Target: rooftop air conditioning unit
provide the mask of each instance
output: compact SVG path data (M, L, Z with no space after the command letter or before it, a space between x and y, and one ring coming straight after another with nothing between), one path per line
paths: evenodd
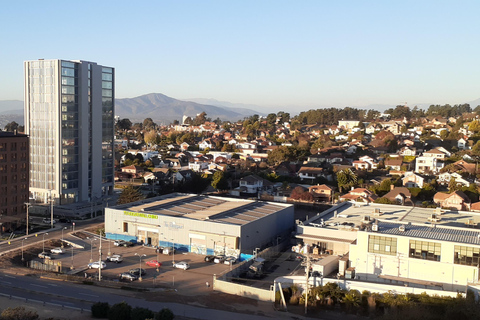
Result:
M363 217L362 222L365 223L371 223L371 221L370 216L366 215L364 216Z
M372 231L377 232L378 230L378 223L377 225L376 223L372 225Z
M377 214L380 213L380 208L374 208L373 213Z

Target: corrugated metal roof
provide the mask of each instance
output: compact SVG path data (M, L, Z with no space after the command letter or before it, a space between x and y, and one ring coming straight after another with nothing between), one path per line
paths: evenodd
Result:
M434 226L422 225L409 225L379 221L378 224L378 231L373 233L377 233L408 237L442 241L473 244L476 245L480 245L480 231L463 229L454 229ZM402 225L405 226L406 231L400 231L398 227Z

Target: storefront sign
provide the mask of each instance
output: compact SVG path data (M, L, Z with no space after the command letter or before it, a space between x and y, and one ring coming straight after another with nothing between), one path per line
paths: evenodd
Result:
M152 214L138 213L136 212L124 211L124 215L132 216L137 217L152 219L158 219L158 215Z

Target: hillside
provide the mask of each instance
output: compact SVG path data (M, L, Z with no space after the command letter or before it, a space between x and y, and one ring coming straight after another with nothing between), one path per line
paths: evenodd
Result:
M154 93L132 98L116 99L116 107L115 114L121 118L128 118L133 122L138 121L142 121L146 118L151 118L158 123L168 124L174 120L182 120L183 114L193 118L198 114L202 112L206 112L208 117L214 119L219 118L223 120L237 120L242 119L247 115L243 112L236 112L235 109L224 108L210 105L205 105L189 101L183 101L175 99L159 93ZM256 112L251 110L250 116Z

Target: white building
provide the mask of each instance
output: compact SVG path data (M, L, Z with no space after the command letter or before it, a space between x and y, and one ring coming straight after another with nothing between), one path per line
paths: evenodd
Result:
M25 85L25 129L30 138L30 193L37 201L48 202L51 196L57 205L88 201L113 193L114 181L114 85L115 72L113 68L99 65L93 62L82 61L46 60L24 61Z
M343 203L324 212L297 226L297 238L302 239L304 243L335 255L348 255L348 264L339 270L339 274L345 274L345 267L354 270L355 279L361 281L386 283L399 286L399 292L405 287L415 287L455 291L464 291L468 283L479 282L480 246L480 230L474 228L480 219L480 213L451 211L391 205L368 205Z
M416 162L415 171L417 173L435 173L439 172L440 169L444 167L444 163L439 161L438 161L437 157L429 156L422 156L416 158Z

